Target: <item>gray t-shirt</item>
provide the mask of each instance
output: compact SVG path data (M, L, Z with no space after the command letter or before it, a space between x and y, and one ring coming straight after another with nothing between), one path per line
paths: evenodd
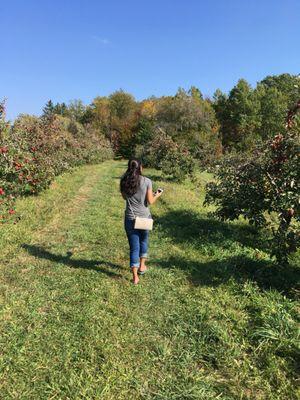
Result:
M152 181L148 178L140 175L140 184L136 193L132 196L126 199L125 217L129 219L135 219L138 215L138 217L147 218L151 216L150 209L149 211L147 200L147 190L152 188ZM128 201L131 203L129 207Z

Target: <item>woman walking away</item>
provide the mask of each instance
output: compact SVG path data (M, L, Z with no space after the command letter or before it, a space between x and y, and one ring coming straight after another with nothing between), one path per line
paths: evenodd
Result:
M125 218L124 224L130 248L130 265L133 275L133 284L138 284L139 280L138 274L144 274L147 269L145 262L147 257L149 230L135 228L135 221L136 217L145 218L152 218L148 206L154 203L162 194L162 190L160 189L155 193L152 192L152 182L149 178L142 176L142 165L140 161L136 159L131 159L128 163L128 167L120 182L120 190L123 197L126 201Z

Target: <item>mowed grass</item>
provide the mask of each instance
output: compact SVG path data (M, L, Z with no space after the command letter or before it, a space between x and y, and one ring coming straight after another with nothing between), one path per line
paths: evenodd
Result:
M146 169L145 174L152 178L155 186L163 186L165 191L161 201L153 206L152 211L155 221L155 228L150 237L149 273L141 278L140 285L133 287L128 263L128 244L123 228L124 203L118 191L120 176L127 165L121 161L110 161L102 164L82 167L57 178L50 188L39 196L19 200L17 206L21 219L18 224L1 226L0 285L1 314L0 325L0 399L99 399L103 400L132 399L180 400L187 399L298 399L297 382L299 359L299 338L297 306L298 254L288 268L276 267L267 255L265 238L242 222L227 224L216 221L207 214L212 209L203 207L205 174L201 176L202 187L195 187L190 183L180 185L162 181L157 171Z

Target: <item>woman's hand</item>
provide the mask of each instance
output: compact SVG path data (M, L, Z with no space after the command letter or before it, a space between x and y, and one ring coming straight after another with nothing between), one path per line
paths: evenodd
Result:
M163 191L157 191L154 193L154 197L158 198L162 195Z
M152 189L148 189L147 194L147 200L148 204L152 205L153 204L154 204L157 199L161 196L163 192L161 190L160 192L158 191L154 193L153 194Z

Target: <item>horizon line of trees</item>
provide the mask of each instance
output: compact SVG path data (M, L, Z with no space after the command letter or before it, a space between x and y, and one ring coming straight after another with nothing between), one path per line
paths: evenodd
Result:
M188 91L180 87L175 95L158 97L153 96L141 101L136 101L133 95L120 89L108 96L98 96L88 105L84 105L81 100L73 100L68 105L64 102L54 104L50 99L43 110L43 116L54 114L68 117L84 125L89 125L101 131L109 140L116 154L126 158L137 155L144 155L145 147L163 130L176 144L184 146L201 165L208 165L228 152L244 152L251 151L255 146L257 142L262 142L285 130L285 114L300 97L300 75L282 74L266 77L253 88L245 79L240 79L234 87L227 94L217 89L212 98L204 98L200 90L193 85Z

